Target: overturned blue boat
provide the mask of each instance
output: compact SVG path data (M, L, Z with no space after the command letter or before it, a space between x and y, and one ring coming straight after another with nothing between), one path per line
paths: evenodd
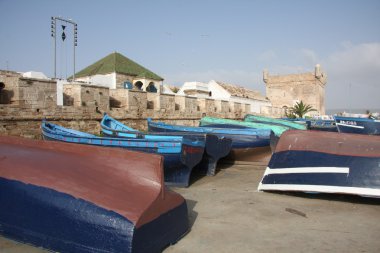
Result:
M378 120L370 118L348 117L340 116L334 116L335 121L339 132L344 133L366 134L369 135L380 135L380 120Z
M53 140L65 142L84 144L90 145L123 148L131 150L157 154L164 156L164 173L165 183L172 186L185 187L189 185L190 178L193 168L201 161L204 151L205 142L201 140L194 140L194 138L178 136L175 138L160 138L159 140L145 139L143 135L142 138L123 138L101 137L67 128L43 121L41 126L42 130L43 138L47 140Z
M351 194L372 197L380 197L380 136L370 136L329 132L315 131L307 131L291 130L284 133L281 137L277 145L274 153L265 172L262 180L258 187L259 191L294 191L328 193L336 193Z
M125 125L106 114L104 114L101 124L102 133L108 136L128 138L136 138L143 137L146 139L156 140L163 139L168 139L181 137L197 139L202 140L205 144L205 151L202 160L196 167L197 172L205 172L207 175L211 176L215 175L217 163L221 158L227 156L231 149L231 140L227 138L217 136L217 135L208 134L201 132L156 132L154 131L147 134L142 133L136 130ZM148 123L150 120L148 118Z
M160 122L154 122L148 119L148 125L149 131L156 132L173 132L177 133L179 132L202 133L210 134L218 136L220 138L232 139L232 147L230 153L222 160L228 162L263 162L267 163L269 161L271 154L270 143L271 133L273 136L273 132L269 129L236 128L208 127L207 126L197 127L175 125L171 125Z
M165 187L163 181L163 157L157 155L112 148L108 148L84 145L0 136L0 234L5 237L56 252L67 252L86 253L101 252L130 253L161 252L165 247L178 241L189 229L186 201L183 197Z
M335 120L320 119L292 118L282 118L282 120L290 121L291 122L295 122L306 125L308 130L324 131L333 132L338 132L338 130L335 123Z
M244 118L244 121L247 122L253 122L266 124L270 124L287 127L287 128L292 129L305 130L307 129L307 125L303 123L299 122L294 122L282 119L279 119L262 116L250 114L246 114Z

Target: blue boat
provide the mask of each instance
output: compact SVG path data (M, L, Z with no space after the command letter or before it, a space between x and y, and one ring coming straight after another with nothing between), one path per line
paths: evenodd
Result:
M173 138L156 140L141 138L124 138L100 137L90 134L66 128L44 121L43 121L41 126L42 130L43 138L47 140L53 140L74 143L101 146L125 148L131 150L157 154L164 156L164 170L165 184L180 187L188 187L190 176L194 167L201 161L204 151L204 142L197 140L195 141L190 138L179 136Z
M339 132L344 133L366 134L369 135L380 135L380 120L378 120L370 118L348 117L340 116L334 116L335 121Z
M177 133L182 132L199 133L203 133L215 135L221 138L232 139L232 147L229 154L226 158L222 159L227 162L268 162L271 155L270 146L270 138L273 133L270 129L235 128L229 128L201 127L196 127L166 124L162 122L154 122L148 119L148 125L149 131L156 132L173 132Z
M262 180L258 187L259 191L294 191L324 193L334 193L351 194L372 197L380 197L380 136L375 136L351 134L317 131L309 131L289 130L281 136L274 153L267 167Z
M289 118L281 118L284 120L292 122L296 122L306 124L308 130L324 131L333 132L338 132L338 130L335 123L335 120L314 119L304 118L297 118L293 119Z
M0 136L0 210L0 235L21 242L44 248L54 252L96 253L143 253L148 252L159 253L168 245L175 243L185 235L189 229L186 200L180 195L168 189L163 182L163 156L112 148L48 141L27 139L16 137ZM0 245L0 250L5 248Z
M287 127L290 129L306 130L307 128L306 124L304 124L300 122L296 122L288 121L283 119L279 119L267 117L256 115L250 114L246 114L244 118L244 121L247 122L255 122L260 123L277 125Z
M135 129L129 127L116 120L105 113L102 120L100 124L101 125L102 133L107 136L127 138L138 138L143 137L147 139L152 139L156 140L163 139L174 139L180 137L190 138L202 141L205 143L205 151L202 160L196 167L196 171L200 173L204 173L210 176L215 175L217 162L219 161L219 159L228 155L231 149L231 140L226 138L219 138L218 136L209 134L201 133L179 133L167 132L163 133L159 132L151 132L147 134L142 133Z

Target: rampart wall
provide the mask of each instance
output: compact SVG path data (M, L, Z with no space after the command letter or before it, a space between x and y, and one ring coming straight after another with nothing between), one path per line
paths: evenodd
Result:
M105 112L124 123L139 130L147 130L146 118L151 118L156 121L161 121L172 124L196 126L204 115L234 119L242 119L250 105L240 103L208 99L199 99L192 97L170 95L123 89L111 90L105 87L93 86L74 83L64 85L63 92L63 106L57 106L57 86L55 81L25 78L16 72L0 71L0 83L5 84L0 93L0 135L21 136L31 138L41 138L40 126L43 119L67 127L95 134L100 134L100 122Z

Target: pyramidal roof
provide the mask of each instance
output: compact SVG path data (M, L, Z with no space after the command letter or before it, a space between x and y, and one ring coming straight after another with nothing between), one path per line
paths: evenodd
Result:
M164 80L163 78L154 73L135 62L126 57L119 53L114 52L96 62L77 73L75 75L76 78L96 75L99 74L108 74L116 72L116 73L134 76L138 77L151 79L160 81Z

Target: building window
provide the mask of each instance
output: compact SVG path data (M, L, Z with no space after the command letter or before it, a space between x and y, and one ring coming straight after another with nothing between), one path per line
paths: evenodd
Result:
M136 89L141 90L142 90L143 83L141 81L137 81L139 82L136 82L134 86L135 86Z
M146 89L147 92L156 93L157 93L157 89L154 84L153 82L152 83L151 81Z
M124 89L133 89L133 86L131 82L129 81L125 81L123 84Z

